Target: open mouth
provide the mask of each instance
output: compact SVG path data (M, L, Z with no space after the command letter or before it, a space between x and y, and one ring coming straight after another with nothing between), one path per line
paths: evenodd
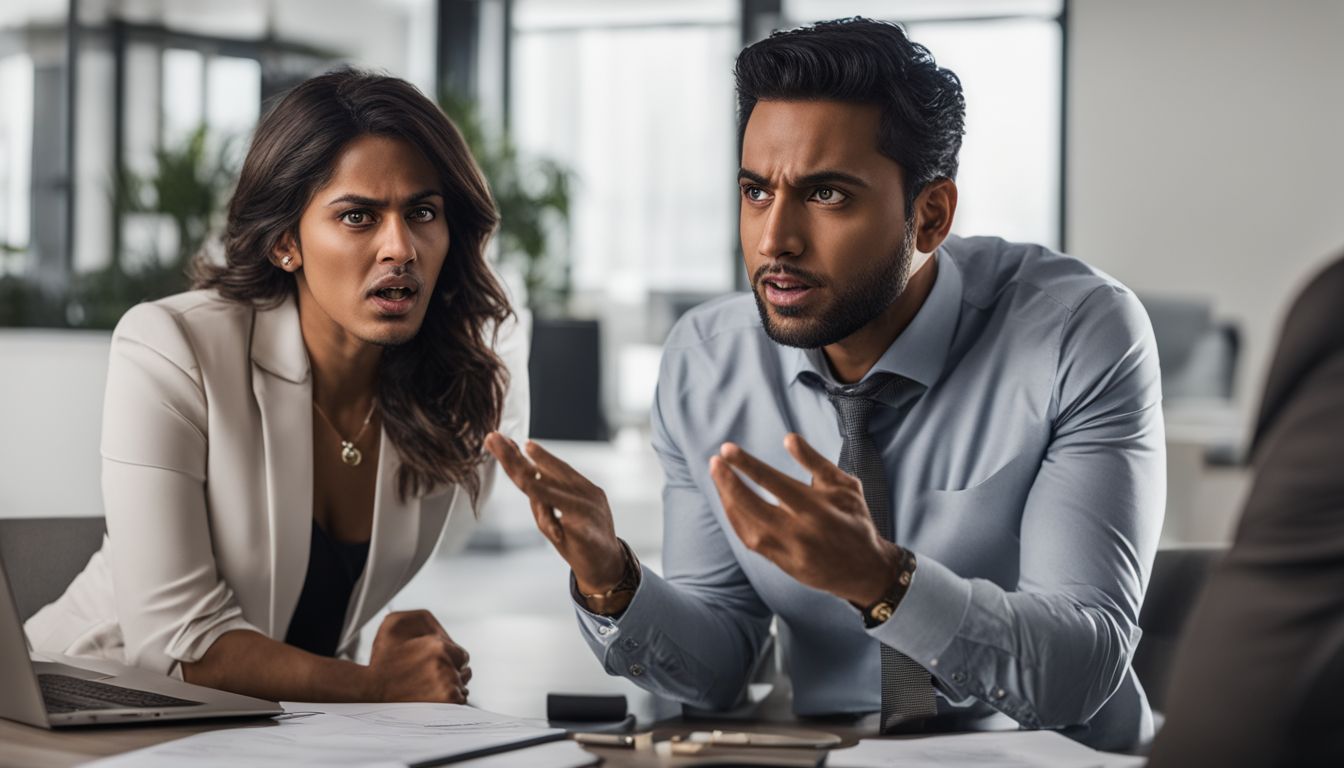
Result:
M399 301L409 298L415 294L416 290L410 287L388 287L375 291L373 295L388 301Z
M394 317L406 315L415 307L420 286L419 280L413 276L402 275L400 276L388 276L379 281L369 293L368 298L383 317Z
M804 291L812 287L811 286L798 280L786 277L772 277L767 278L762 281L767 287L776 291L787 292L795 292Z
M785 274L772 274L761 278L760 283L764 297L770 304L779 307L792 307L797 306L808 300L815 292L815 286L798 278Z

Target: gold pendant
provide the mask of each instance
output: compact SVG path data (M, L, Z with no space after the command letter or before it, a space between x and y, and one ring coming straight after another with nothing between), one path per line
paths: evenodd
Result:
M341 460L346 464L350 466L356 466L360 464L362 460L362 452L354 446L354 444L348 441L342 441Z

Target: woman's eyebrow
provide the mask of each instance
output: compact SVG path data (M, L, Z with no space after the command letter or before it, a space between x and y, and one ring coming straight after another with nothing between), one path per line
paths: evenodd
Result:
M376 199L354 194L344 194L333 199L325 205L329 207L340 204L351 204L374 208L384 208L389 207L390 201L383 199ZM442 193L433 189L428 189L419 192L406 199L403 205L411 205L433 196L438 196L442 197Z

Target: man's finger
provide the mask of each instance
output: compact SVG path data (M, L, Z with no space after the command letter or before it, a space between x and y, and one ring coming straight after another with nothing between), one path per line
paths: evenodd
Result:
M813 448L798 433L789 433L784 440L785 447L798 463L812 474L815 483L820 479L823 483L836 484L848 480L851 476Z
M496 432L492 432L486 438L485 447L500 463L506 474L517 487L525 492L527 479L534 477L537 471L521 452L513 441Z
M571 466L548 451L537 442L529 440L525 446L526 455L535 463L538 470L547 475L576 489L588 490L595 487L587 478Z
M523 456L516 445L497 433L492 433L487 439L487 447L500 461L511 481L532 500L559 509L580 509L586 505L585 501L556 484L554 478L543 473Z
M743 483L723 457L716 456L710 459L710 473L718 490L725 512L738 535L749 547L756 549L763 541L766 535L785 513L778 507L768 503Z
M744 475L775 496L785 505L794 509L806 509L816 504L811 487L777 470L744 450L734 443L725 443L721 448L720 456Z
M555 509L551 506L530 500L530 504L536 525L551 543L557 547L561 545L564 539L564 529L555 516Z

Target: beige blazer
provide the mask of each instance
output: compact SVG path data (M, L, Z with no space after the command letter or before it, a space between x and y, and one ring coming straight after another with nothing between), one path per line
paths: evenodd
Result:
M35 650L112 658L160 672L180 675L179 663L199 660L220 634L244 627L283 641L305 579L311 530L313 485L311 375L294 300L267 311L223 299L211 291L195 291L134 307L119 322L112 339L102 430L102 485L108 533L103 545L61 598L36 613L25 626ZM472 516L468 494L455 486L403 503L395 492L399 456L384 432L381 439L371 544L367 563L347 610L338 653L349 658L358 646L359 631L425 564L451 515ZM511 376L500 430L518 439L527 434L528 392L525 337L512 322L501 331L497 349ZM489 463L483 467L483 500L494 473Z

